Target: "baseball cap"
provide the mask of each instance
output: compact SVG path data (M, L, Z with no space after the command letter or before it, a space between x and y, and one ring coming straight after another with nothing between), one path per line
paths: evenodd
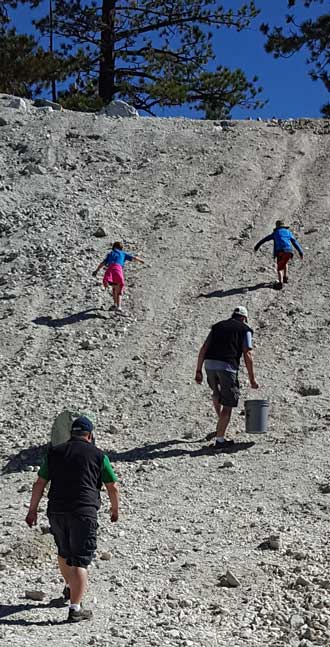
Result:
M236 315L236 314L245 317L247 320L248 318L248 312L246 307L242 306L237 306L235 309L233 314Z
M88 433L92 433L94 427L93 426L92 422L85 416L79 416L72 424L71 430L74 435L83 435Z

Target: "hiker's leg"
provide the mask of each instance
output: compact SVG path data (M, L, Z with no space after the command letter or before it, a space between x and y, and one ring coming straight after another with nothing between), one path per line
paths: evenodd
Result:
M283 282L282 274L283 274L282 270L279 270L277 271L278 275L278 281L281 285Z
M221 405L219 401L219 396L215 395L213 395L212 398L213 405L216 412L218 418L220 417L221 411Z
M87 570L88 567L94 557L97 546L97 520L93 518L81 517L74 515L70 517L70 558L67 560L71 567L69 576L70 600L70 604L80 604L82 598L86 590L88 577Z
M284 268L283 275L283 282L286 283L288 282L288 263L287 263Z
M293 255L294 254L288 254L288 256L286 260L286 262L284 266L284 272L283 281L284 283L288 283L288 269L289 263Z
M206 369L206 373L208 386L212 389L212 400L214 408L218 418L220 417L221 411L220 397L219 384L218 376L216 371L208 369Z
M120 286L116 283L113 288L114 302L117 307L118 307L119 303L119 294Z
M63 578L64 578L66 584L68 584L71 572L72 567L67 564L66 558L64 558L60 556L58 556L58 561L59 569Z
M218 438L223 438L227 429L231 416L232 411L232 407L230 407L223 405L222 408L218 422L217 427L217 434L216 434Z
M115 306L116 304L116 286L114 285L112 285L112 295L114 303Z
M70 578L68 583L70 590L70 604L80 604L84 594L87 588L88 575L87 574L87 568L85 568L74 566L70 567Z

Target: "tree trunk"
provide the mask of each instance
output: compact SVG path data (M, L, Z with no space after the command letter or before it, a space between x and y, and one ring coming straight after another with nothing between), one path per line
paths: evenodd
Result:
M109 103L114 98L115 90L115 10L116 0L103 0L102 5L102 20L100 58L99 81L99 96L103 99L105 103Z

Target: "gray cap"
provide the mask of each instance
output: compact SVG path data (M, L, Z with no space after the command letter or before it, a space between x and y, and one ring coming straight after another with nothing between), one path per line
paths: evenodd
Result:
M233 314L235 315L239 315L245 317L247 320L248 318L248 312L246 307L244 306L237 306L235 309Z

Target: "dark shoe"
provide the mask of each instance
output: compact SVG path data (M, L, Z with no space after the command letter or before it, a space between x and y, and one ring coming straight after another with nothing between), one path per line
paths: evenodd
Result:
M82 608L78 611L73 610L75 609L69 608L68 622L72 623L87 620L91 620L93 616L93 614L91 610L84 609Z
M63 598L65 602L69 601L70 599L70 589L66 584L65 586L62 593Z
M288 277L284 277L283 279L283 283L287 284L288 282Z
M279 290L281 290L283 287L283 283L278 281L279 282L275 282L274 287L274 289Z
M225 439L223 443L215 442L215 443L212 447L214 451L219 452L223 451L229 448L234 446L234 441L232 440L227 440Z

